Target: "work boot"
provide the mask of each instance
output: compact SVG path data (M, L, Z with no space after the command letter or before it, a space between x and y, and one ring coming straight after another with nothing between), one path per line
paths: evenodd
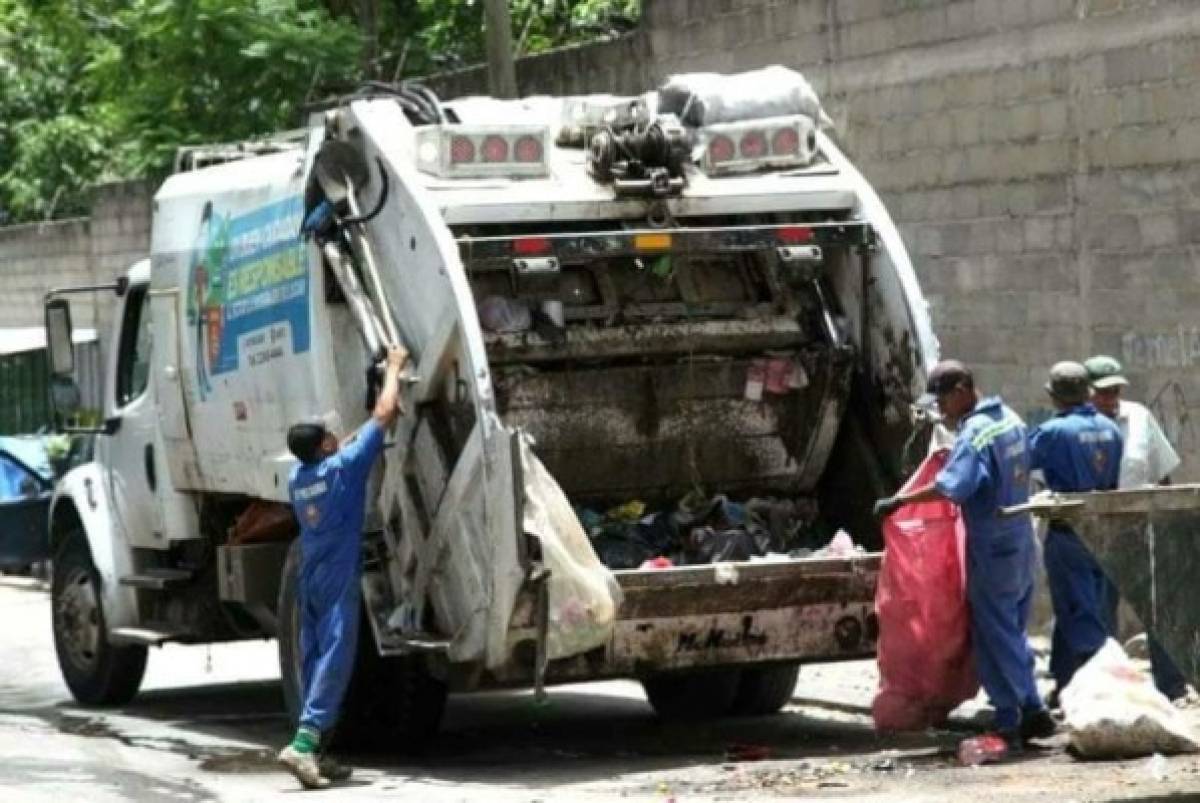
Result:
M1052 737L1058 732L1057 723L1045 708L1034 711L1024 713L1020 727L1020 736L1023 741L1028 741L1032 739L1044 739Z
M278 760L301 784L306 789L320 789L327 788L331 783L328 778L322 777L316 755L308 752L300 752L290 745L281 750L278 756Z
M321 776L328 779L333 782L339 782L347 780L352 776L352 768L346 765L342 765L331 756L321 756L318 761L319 771Z
M1007 753L999 760L1005 760L1023 755L1024 751L1024 740L1019 728L1016 730L1009 730L1005 729L996 731L996 735L1003 739L1007 748Z

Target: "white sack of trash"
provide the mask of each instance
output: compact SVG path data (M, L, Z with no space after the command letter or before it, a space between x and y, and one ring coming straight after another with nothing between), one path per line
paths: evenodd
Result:
M524 477L524 530L540 540L543 563L550 573L548 583L549 618L547 632L547 656L552 660L579 654L604 645L611 640L615 626L616 612L622 598L620 588L610 570L601 563L563 490L533 452L528 443L521 439L521 458Z
M1156 754L1192 753L1200 749L1200 740L1170 701L1155 688L1151 677L1134 663L1116 641L1110 640L1079 670L1061 694L1061 701L1072 750L1078 757L1093 759L1130 758Z

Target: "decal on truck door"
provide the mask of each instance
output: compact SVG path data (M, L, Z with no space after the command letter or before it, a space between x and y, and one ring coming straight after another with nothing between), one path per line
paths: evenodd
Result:
M211 378L247 366L258 366L283 355L307 352L310 346L308 301L309 285L302 244L298 232L304 202L298 195L236 216L216 210L211 203L205 203L190 259L187 313L190 332L194 335L196 383L201 401L212 393Z

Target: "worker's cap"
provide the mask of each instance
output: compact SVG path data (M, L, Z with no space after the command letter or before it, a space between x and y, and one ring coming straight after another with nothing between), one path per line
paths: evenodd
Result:
M1045 386L1045 390L1054 398L1064 403L1071 404L1077 404L1086 401L1089 395L1089 381L1088 372L1083 364L1071 361L1064 361L1055 364L1049 371L1049 381Z
M1105 389L1128 385L1128 380L1123 376L1121 363L1113 357L1105 355L1098 355L1090 358L1084 364L1092 386L1098 389Z
M950 392L960 385L964 385L969 388L974 388L973 376L969 368L957 360L945 360L936 364L927 377L926 392L934 396L942 395Z

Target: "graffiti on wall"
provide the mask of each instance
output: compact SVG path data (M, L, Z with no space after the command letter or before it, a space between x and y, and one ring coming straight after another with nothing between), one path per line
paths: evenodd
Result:
M1197 446L1197 434L1195 424L1191 418L1188 400L1181 383L1170 379L1148 400L1147 405L1161 425L1168 439L1182 457L1186 457Z
M1121 339L1122 357L1124 365L1140 369L1177 368L1200 366L1200 326L1187 326L1179 325L1175 331L1154 333L1126 332Z

